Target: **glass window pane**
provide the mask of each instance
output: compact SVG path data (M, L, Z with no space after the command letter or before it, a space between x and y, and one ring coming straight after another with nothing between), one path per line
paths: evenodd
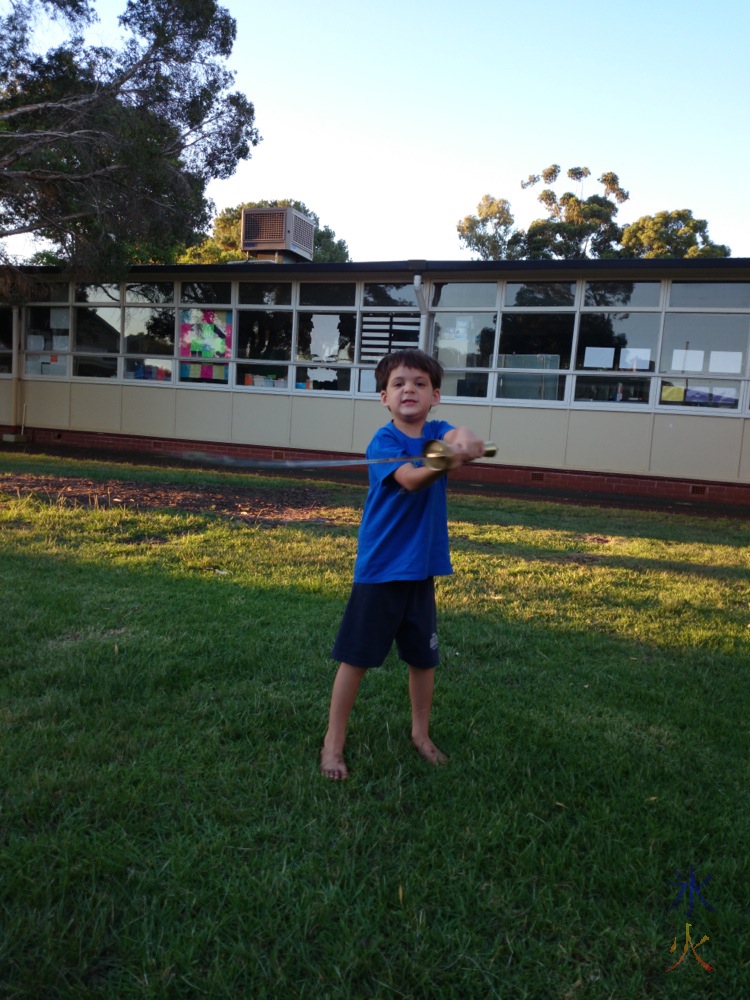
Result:
M660 314L656 313L585 313L581 315L575 367L617 370L654 371L658 344Z
M462 373L447 372L442 379L441 392L441 397L464 397L483 398L487 397L489 374L479 372L466 372Z
M650 380L646 378L615 378L588 376L578 376L576 379L574 401L638 403L645 404L649 401Z
M464 367L490 367L494 348L496 316L489 313L438 313L433 316L432 327L432 339L434 355L445 368Z
M124 332L126 354L143 354L174 355L176 313L174 309L133 307L125 309L125 325Z
M231 303L231 282L187 282L182 284L181 293L181 301L189 303L210 304Z
M375 374L374 370L360 370L359 388L359 392L364 393L377 393Z
M179 351L180 357L203 358L230 358L232 351L232 310L188 309L181 312Z
M569 369L570 365L574 323L574 313L506 314L502 318L499 346L498 368Z
M27 322L24 348L29 351L41 351L45 350L66 351L70 350L70 309L66 307L31 307L27 314Z
M291 359L292 326L293 312L261 311L247 311L243 310L238 312L238 338L237 357L270 360L287 360Z
M300 283L300 304L310 306L353 306L355 302L356 287L355 283Z
M364 285L364 305L369 306L407 306L414 307L418 305L413 283L374 283Z
M295 370L295 387L299 389L309 389L323 391L349 391L351 386L351 368L333 368L298 366Z
M75 338L74 342L76 350L83 351L118 353L120 348L120 332L121 312L119 308L102 307L96 308L78 308L74 310L75 316ZM101 377L113 377L109 375Z
M575 298L575 282L539 282L532 281L520 283L507 282L505 293L505 306L530 307L559 306L573 305Z
M292 298L292 283L286 283L274 284L255 282L240 282L239 287L239 302L243 304L272 305L290 305Z
M174 286L172 282L140 282L126 284L125 296L126 302L150 304L165 304L174 302Z
M565 376L561 375L543 374L530 375L505 372L497 376L496 398L503 399L522 399L556 401L563 401L565 392Z
M50 354L29 354L25 356L24 365L24 370L25 374L30 375L60 377L68 375L68 356L64 355Z
M659 306L660 294L660 281L646 282L622 281L588 281L585 283L584 306L610 306L651 307Z
M418 347L421 321L419 313L363 313L360 349L360 361L367 363L373 363L394 350L414 348Z
M743 374L746 369L750 323L750 316L726 314L682 314L668 313L665 317L665 323L659 371L681 373L702 373Z
M0 374L12 374L12 354L8 353L0 353Z
M75 295L75 301L81 303L93 302L114 303L120 303L120 288L119 284L91 284L89 285L81 284L76 286Z
M179 363L179 382L197 384L226 385L228 381L228 365L204 361L200 359Z
M69 298L69 287L67 282L54 282L44 283L44 282L34 287L31 296L31 301L68 303Z
M161 358L146 357L148 358L129 359L125 360L124 378L129 379L141 380L164 383L170 383L172 379L173 368L174 362Z
M301 312L298 319L297 351L296 360L322 360L330 362L344 362L352 360L356 329L356 313L341 314Z
M89 355L73 358L73 376L81 378L115 378L117 374L117 357Z
M0 308L0 349L12 350L13 336L13 310L10 308Z
M740 382L690 378L686 379L672 378L661 382L659 401L661 405L670 405L734 409L738 409Z
M495 307L497 300L497 282L436 282L433 286L431 306L436 307L450 308L454 307L466 309L486 307L490 308Z
M288 385L288 368L284 365L264 365L238 364L236 371L236 384L242 386L252 386L258 388L267 388L286 389Z
M669 304L674 307L715 308L750 308L750 282L684 282L674 281L671 286Z

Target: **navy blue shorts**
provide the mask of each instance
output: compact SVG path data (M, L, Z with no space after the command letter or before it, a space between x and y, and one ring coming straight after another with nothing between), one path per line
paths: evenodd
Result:
M359 668L374 668L382 664L395 640L400 659L418 669L432 669L439 663L434 578L417 581L396 581L372 584L353 583L352 590L331 655L335 659Z

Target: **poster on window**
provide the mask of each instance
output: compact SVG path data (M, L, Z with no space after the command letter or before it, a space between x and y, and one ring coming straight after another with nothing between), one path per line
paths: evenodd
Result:
M231 357L232 343L232 310L217 310L196 308L183 310L181 315L179 357L199 358L206 359Z

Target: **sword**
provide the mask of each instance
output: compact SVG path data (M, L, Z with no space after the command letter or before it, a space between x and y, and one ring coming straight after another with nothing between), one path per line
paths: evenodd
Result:
M308 459L298 460L274 460L248 459L197 452L183 453L173 457L202 464L219 464L230 468L260 470L301 469L319 469L367 466L377 464L403 464L420 460L429 468L438 471L448 470L452 453L450 446L441 440L431 440L426 443L421 455L408 455L371 459L363 458L324 460ZM491 442L485 442L484 457L493 457L496 453L496 446Z

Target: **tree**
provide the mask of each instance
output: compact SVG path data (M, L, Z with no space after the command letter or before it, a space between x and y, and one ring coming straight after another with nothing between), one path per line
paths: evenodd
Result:
M647 258L686 258L729 257L731 253L729 246L712 243L708 235L708 225L706 220L695 219L691 211L685 209L669 212L663 211L651 216L644 216L625 227L622 238L623 256Z
M347 244L343 239L336 240L336 233L327 226L321 227L319 217L302 202L290 199L247 202L221 211L213 221L212 236L195 246L188 247L178 258L179 263L220 263L247 259L247 254L241 250L241 221L243 208L293 208L312 219L315 225L313 260L317 262L346 262L350 260Z
M709 239L705 220L695 220L690 212L659 213L655 216L646 216L629 226L620 226L615 219L619 208L629 197L614 172L605 172L597 179L604 187L603 193L582 197L583 182L592 174L588 167L575 167L567 170L567 178L579 184L579 193L567 191L558 196L552 188L560 174L560 166L554 163L539 175L531 175L520 184L524 190L542 181L547 185L537 199L546 209L548 218L532 221L527 230L515 228L510 202L485 195L477 207L477 215L464 217L457 225L460 242L477 253L480 259L571 259L664 256L673 257L696 256L729 256L729 248L712 243Z
M167 262L209 224L210 205L204 193L209 180L229 177L260 138L255 126L253 105L240 92L229 92L234 76L223 67L235 40L236 22L216 0L127 0L118 22L127 35L119 48L86 45L82 31L96 19L94 0L11 0L10 12L0 17L6 52L14 55L0 66L0 239L26 233L51 242L52 258L93 277L136 262ZM42 15L66 25L68 38L44 53L33 50L33 26Z

